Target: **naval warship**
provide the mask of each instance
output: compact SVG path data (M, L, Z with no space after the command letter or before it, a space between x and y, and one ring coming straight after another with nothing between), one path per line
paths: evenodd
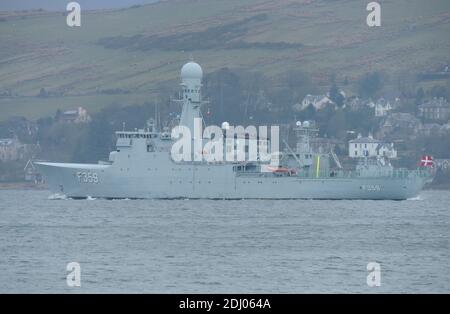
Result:
M95 164L36 161L34 163L52 191L71 198L144 199L332 199L403 200L417 196L426 182L430 180L431 174L430 169L420 168L413 170L394 168L389 162L382 159L362 158L353 171L330 167L331 162L340 164L334 152L319 152L312 147L311 142L318 130L313 123L306 121L296 123L297 143L295 148L290 148L287 141L285 150L276 154L276 163L259 160L253 161L226 161L217 162L174 160L170 150L176 140L167 129L158 130L154 123L148 123L146 128L129 131L116 131L116 150L111 152L107 161L101 161ZM201 92L203 71L199 64L192 61L184 65L181 70L181 100L182 108L179 125L194 130L194 119L202 119L200 109L202 102Z

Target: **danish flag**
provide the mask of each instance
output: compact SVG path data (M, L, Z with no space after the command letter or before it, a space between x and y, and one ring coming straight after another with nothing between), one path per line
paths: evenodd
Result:
M426 167L428 166L432 167L433 165L433 160L431 156L427 155L426 155L421 158L420 166Z

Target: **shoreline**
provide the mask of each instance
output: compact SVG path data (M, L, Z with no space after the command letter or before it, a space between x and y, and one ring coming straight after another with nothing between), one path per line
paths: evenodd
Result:
M30 182L0 182L0 190L47 190L48 188L46 184L37 184Z

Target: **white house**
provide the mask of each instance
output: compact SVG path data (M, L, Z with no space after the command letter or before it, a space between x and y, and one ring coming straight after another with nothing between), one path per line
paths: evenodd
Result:
M397 152L394 148L394 144L374 139L372 135L367 136L369 137L363 137L359 133L357 138L349 141L349 157L353 158L374 157L378 157L397 158Z
M77 109L69 110L62 112L59 118L62 121L69 123L87 123L91 121L91 118L86 109L82 107L78 107Z
M6 162L7 161L14 161L23 158L24 152L24 145L16 138L4 138L0 139L0 161Z
M425 119L430 121L445 122L450 118L450 104L445 99L441 97L442 98L435 98L419 106L418 105L419 111L419 115Z
M296 110L301 111L307 108L308 108L309 105L313 105L316 110L318 109L322 109L324 107L328 104L334 104L332 100L328 97L325 95L313 95L309 94L304 97L304 98L300 104L293 105Z
M378 117L386 116L389 111L393 109L393 108L388 100L386 100L383 98L378 99L378 100L375 105L375 116Z

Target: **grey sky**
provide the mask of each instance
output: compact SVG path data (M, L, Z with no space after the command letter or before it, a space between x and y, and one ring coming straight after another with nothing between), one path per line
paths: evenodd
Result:
M37 9L41 8L46 10L57 11L65 11L66 5L73 0L0 0L0 11L21 10ZM157 2L159 0L74 0L81 5L81 8L89 10L94 9L102 9L117 8L128 7L132 5L139 4L145 4Z

